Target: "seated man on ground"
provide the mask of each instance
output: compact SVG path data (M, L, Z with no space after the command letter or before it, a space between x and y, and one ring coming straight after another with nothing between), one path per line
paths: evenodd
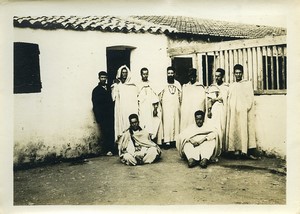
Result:
M195 124L190 125L179 134L176 147L179 151L180 156L187 159L189 168L193 167L199 164L201 168L206 168L210 161L213 161L217 155L220 155L220 151L218 131L214 128L204 124L204 119L205 113L200 110L194 113L195 120Z
M158 145L151 141L150 134L139 126L139 119L137 114L131 114L129 117L130 126L121 136L118 141L119 155L122 163L129 165L140 165L153 162L159 158L161 154L161 151Z

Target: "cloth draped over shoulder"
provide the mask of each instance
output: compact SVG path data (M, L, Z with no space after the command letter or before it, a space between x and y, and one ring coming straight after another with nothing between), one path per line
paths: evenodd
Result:
M192 85L191 83L184 84L182 88L182 96L181 109L181 113L180 130L182 131L187 127L195 122L194 115L194 113L198 110L204 111L205 113L205 105L206 95L204 86L198 82L197 82Z
M158 142L162 141L161 140L161 134L157 134L162 132L160 131L162 127L161 125L162 115L161 104L160 106L158 95L157 95L153 86L150 81L145 82L141 81L142 82L137 83L138 91L138 112L140 124L140 126L151 134L154 138L158 137ZM158 105L156 114L154 116L154 104Z
M251 81L241 80L243 81L232 83L229 88L228 97L227 123L226 128L226 135L227 151L235 151L239 150L243 152L243 153L247 153L247 150L251 148L256 148L255 130L254 103L254 96L253 89Z
M180 116L181 94L181 86L179 82L175 80L174 84L166 84L162 91L160 92L159 96L161 101L162 109L162 116L163 132L163 136L164 142L168 142L175 141L175 138L178 133L179 135L180 127Z
M211 111L211 115L212 114L211 118L206 117L206 123L216 127L219 130L220 134L220 138L222 142L222 150L224 151L226 147L225 144L225 132L227 115L227 100L228 94L229 84L225 83L221 84L222 85L213 84L209 86L206 93L207 93L207 102L208 110L210 107Z
M143 129L138 132L131 134L129 128L128 130L124 132L122 136L119 138L117 142L119 151L119 155L122 159L122 157L126 151L129 142L133 140L135 145L138 146L150 148L151 147L156 147L160 155L161 151L159 147L159 146L152 141L151 140L148 132L144 130Z
M138 91L136 85L132 82L131 81L131 73L128 67L124 65L118 69L116 78L120 79L121 73L122 68L126 68L128 72L128 74L127 78L124 83L116 83L112 84L111 89L112 87L112 98L114 102L115 100L115 110L114 114L115 122L115 141L129 126L129 118L128 120L129 115L134 113L138 115L138 106L137 95Z
M183 150L184 146L187 142L189 140L197 136L201 136L206 137L210 140L214 138L215 138L215 149L211 159L215 158L221 154L221 149L219 132L216 128L209 125L205 124L201 127L199 127L195 124L193 124L189 126L178 135L177 134L176 143L176 147L178 150L180 157L184 157L185 156Z

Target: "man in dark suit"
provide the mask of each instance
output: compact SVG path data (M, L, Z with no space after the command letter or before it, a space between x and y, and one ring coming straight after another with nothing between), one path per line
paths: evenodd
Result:
M103 149L106 155L110 156L117 153L116 152L114 140L114 104L112 100L110 87L107 86L107 73L104 71L100 71L98 74L99 81L98 85L93 89L92 96L93 110L95 117L96 121L100 127L103 145Z

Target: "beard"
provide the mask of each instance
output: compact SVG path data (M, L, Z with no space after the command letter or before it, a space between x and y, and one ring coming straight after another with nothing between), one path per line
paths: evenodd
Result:
M196 83L196 79L192 79L190 80L191 84L192 84Z
M167 78L167 82L171 84L174 83L175 78L173 77L175 76L168 76Z
M222 80L218 80L217 83L217 85L220 85L224 82Z

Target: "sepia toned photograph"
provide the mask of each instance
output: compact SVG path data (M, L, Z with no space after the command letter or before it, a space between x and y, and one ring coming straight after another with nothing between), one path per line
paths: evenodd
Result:
M173 12L165 10L155 11L126 9L126 13L120 10L105 12L104 8L98 13L87 4L77 4L83 8L90 8L91 12L73 12L81 9L73 5L66 13L48 12L41 6L42 10L19 12L10 11L9 16L11 31L11 69L12 129L11 158L12 206L16 208L34 208L47 205L71 205L75 210L83 205L98 205L102 207L147 205L164 207L206 205L259 205L286 206L288 202L287 172L288 140L287 121L290 71L288 55L291 44L287 45L289 36L287 16L281 14L261 15L211 16L207 13L195 13L195 7L202 5L191 1L190 5L181 4L185 14L176 6ZM98 5L112 7L107 0Z

